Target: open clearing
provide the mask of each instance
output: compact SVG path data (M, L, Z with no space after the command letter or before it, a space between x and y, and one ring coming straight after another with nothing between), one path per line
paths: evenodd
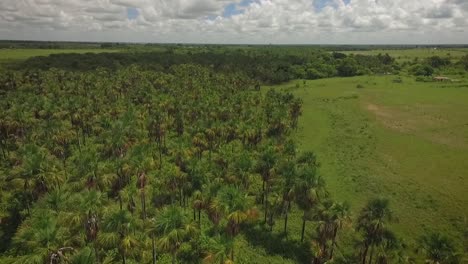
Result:
M95 49L0 49L0 64L4 63L17 62L33 57L40 56L47 56L52 54L75 53L92 53L115 52L119 51L115 49L100 49Z
M387 53L398 61L402 62L406 61L410 61L416 58L423 59L428 58L433 56L448 57L455 61L468 54L468 49L461 48L445 49L423 48L417 48L413 49L381 49L358 51L346 51L342 53L349 54L374 55L383 54Z
M291 91L304 100L303 113L297 137L303 150L311 150L317 153L322 165L321 172L326 179L329 189L338 200L350 201L355 215L368 199L375 197L385 197L391 199L391 206L398 218L395 229L411 245L419 235L426 231L439 231L453 236L462 245L467 243L468 189L468 83L466 79L456 83L424 83L416 82L411 78L403 78L403 83L393 83L394 76L364 76L362 77L326 79L313 81L298 81L275 87ZM356 88L359 83L365 88Z

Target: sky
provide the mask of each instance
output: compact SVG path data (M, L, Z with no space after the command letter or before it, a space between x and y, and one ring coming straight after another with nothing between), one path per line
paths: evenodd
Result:
M0 39L29 40L122 42L186 43L254 44L468 44L468 0L0 0Z

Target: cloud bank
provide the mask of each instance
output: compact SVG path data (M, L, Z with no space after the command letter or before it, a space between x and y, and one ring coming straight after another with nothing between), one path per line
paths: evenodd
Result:
M0 39L64 40L85 41L154 42L219 43L294 44L466 44L468 40L468 0L72 0L1 0L0 5Z

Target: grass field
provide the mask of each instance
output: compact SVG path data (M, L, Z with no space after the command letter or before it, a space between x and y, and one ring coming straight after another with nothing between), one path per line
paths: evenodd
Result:
M0 49L0 64L7 63L17 62L28 59L28 58L38 56L47 56L52 54L71 53L91 53L114 52L119 51L115 49Z
M457 48L451 49L444 49L422 48L417 48L413 49L380 49L360 51L346 51L342 53L349 54L376 55L381 54L385 54L387 53L398 61L401 62L414 60L412 59L416 58L423 59L434 56L449 57L453 60L457 60L463 56L468 55L468 49Z
M311 150L317 153L322 166L321 173L325 177L332 195L338 200L350 202L355 216L368 199L375 197L389 198L398 221L394 226L395 231L410 244L414 244L416 239L426 231L440 231L456 239L460 247L466 248L468 229L467 221L468 209L468 79L462 79L456 83L426 83L416 82L411 78L403 78L403 83L394 83L395 76L363 76L363 77L327 79L312 81L298 81L275 87L292 92L304 100L303 111L297 138L303 150ZM357 88L358 84L365 88Z

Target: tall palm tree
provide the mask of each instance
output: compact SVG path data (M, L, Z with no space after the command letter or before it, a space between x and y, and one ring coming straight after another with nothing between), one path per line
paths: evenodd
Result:
M349 208L347 204L337 203L327 199L321 202L314 211L314 215L313 219L317 221L315 242L316 246L314 263L319 264L324 263L324 262L333 258L333 254L339 229L341 229L345 223L350 222L349 213Z
M228 235L234 239L240 231L240 226L247 221L253 220L257 217L257 213L255 208L251 208L248 203L247 196L236 188L227 186L222 188L218 193L218 196L217 196L222 213L227 221L226 232ZM234 261L234 247L231 250L231 260Z
M334 251L337 246L337 241L338 231L344 227L346 225L350 224L351 222L350 209L349 205L345 202L343 203L335 202L332 206L331 211L332 209L333 231L332 242L329 257L332 261L334 256Z
M165 139L167 131L166 118L162 113L158 112L159 113L149 113L151 114L151 118L149 122L148 131L151 138L157 143L159 155L159 168L161 168L163 163L163 161L162 156L164 151L165 145Z
M289 213L291 209L291 203L294 199L295 194L294 193L296 181L297 174L296 165L293 161L282 161L278 167L278 173L281 177L282 200L283 202L282 208L284 217L284 227L283 232L287 235L287 229L288 219Z
M201 211L204 207L206 204L206 202L201 192L199 191L195 191L192 197L193 197L193 201L192 206L194 211L193 212L193 219L194 221L197 220L199 225L201 225ZM198 221L197 218L196 213L198 213Z
M262 202L264 205L264 222L267 223L268 205L268 196L270 189L270 182L274 174L274 167L277 161L277 157L274 148L271 146L269 146L264 150L260 154L259 160L257 162L257 172L261 175L263 183L262 188L263 193L262 194Z
M296 98L290 103L289 114L289 115L291 119L291 126L293 129L297 129L298 121L299 118L302 113L302 101L300 98Z
M98 237L100 244L106 247L117 248L118 250L123 264L125 264L128 256L132 251L132 249L135 249L139 243L137 238L134 236L136 230L138 230L139 223L136 220L127 210L121 209L116 209L114 208L105 215L104 224L104 232Z
M267 218L267 223L270 227L270 232L274 231L273 230L273 226L275 225L275 217L280 214L284 212L285 208L284 207L286 203L283 200L281 196L276 192L274 191L270 193L270 198L268 202L268 209L269 207Z
M306 222L309 218L310 212L314 207L318 205L321 199L326 197L328 194L325 189L325 183L323 179L317 172L317 168L316 164L312 163L307 163L298 169L298 175L296 183L294 188L294 192L296 196L296 202L301 210L303 210L303 219L301 235L301 242L304 242L305 226Z
M367 205L362 209L358 217L357 222L357 231L361 232L364 238L361 255L361 260L362 264L372 263L374 246L379 244L384 239L384 235L388 232L386 225L393 220L393 215L390 209L389 205L389 201L386 199L377 198L369 201ZM369 255L369 259L367 262L367 256ZM371 249L370 254L369 253L369 249Z

